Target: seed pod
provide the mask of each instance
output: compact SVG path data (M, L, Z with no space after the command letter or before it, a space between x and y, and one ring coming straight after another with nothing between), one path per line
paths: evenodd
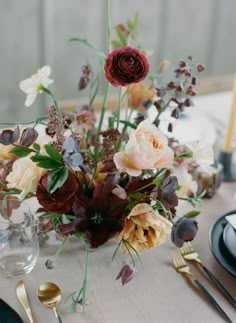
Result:
M20 139L20 145L25 147L29 147L30 146L34 143L38 136L38 132L33 128L25 128L23 132Z
M20 134L20 130L18 125L14 130L7 129L2 131L2 133L0 135L0 143L4 145L9 145L15 143L18 139Z

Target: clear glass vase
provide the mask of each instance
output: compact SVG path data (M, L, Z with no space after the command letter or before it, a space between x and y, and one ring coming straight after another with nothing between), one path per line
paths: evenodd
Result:
M30 211L29 207L25 201L20 201L14 197L11 197L4 199L0 202L0 273L1 271L5 277L12 277L22 275L30 272L34 267L37 261L39 254L39 245L34 223L34 219Z

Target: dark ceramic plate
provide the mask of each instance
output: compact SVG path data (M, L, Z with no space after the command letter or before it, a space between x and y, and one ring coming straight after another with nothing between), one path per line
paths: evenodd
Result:
M221 266L225 269L231 274L235 277L236 277L236 260L228 250L226 246L225 245L223 238L223 233L225 228L228 223L228 222L225 218L226 215L230 215L236 213L235 209L234 211L228 213L219 218L212 226L209 233L209 242L212 253Z
M235 259L236 259L236 231L230 223L228 223L225 227L223 234L223 239L224 243L228 250Z

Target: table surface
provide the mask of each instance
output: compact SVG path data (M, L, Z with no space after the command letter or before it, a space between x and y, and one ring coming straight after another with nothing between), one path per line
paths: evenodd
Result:
M88 284L88 305L85 313L61 313L63 323L89 322L104 323L137 323L156 322L195 323L224 322L218 313L204 297L187 281L181 275L177 273L173 267L169 251L174 247L168 235L166 243L162 246L144 253L141 257L143 266L137 263L138 271L135 278L129 284L122 286L120 281L115 279L119 271L129 258L118 253L116 257L112 262L112 258L116 245L112 240L89 255ZM57 321L52 310L40 304L36 295L36 290L41 283L50 281L59 285L65 297L82 286L85 253L83 244L73 241L67 245L59 257L56 267L50 270L45 268L45 261L55 253L60 243L53 235L45 246L41 248L39 260L31 273L23 277L36 323ZM203 203L197 205L196 209L202 211L198 219L199 225L199 232L192 244L198 252L202 260L213 273L218 277L229 292L236 298L236 278L232 276L221 267L212 255L209 245L209 231L211 226L219 217L232 210L236 209L236 201L234 197L236 190L236 182L232 183L223 183L212 199L204 199ZM8 279L0 276L0 297L15 309L21 316L25 323L29 322L22 306L16 296L15 290L16 284L21 278ZM236 311L218 291L202 272L191 265L193 271L209 290L234 322L236 322ZM206 96L198 99L197 105L201 108L203 103L215 98L215 102L219 102L216 95L210 99ZM178 208L179 216L184 212L185 206L180 204ZM230 103L230 94L226 92L227 99Z

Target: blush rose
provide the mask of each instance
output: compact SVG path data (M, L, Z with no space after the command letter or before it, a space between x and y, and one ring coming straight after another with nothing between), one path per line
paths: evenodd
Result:
M124 151L118 152L114 155L114 161L117 169L123 172L127 172L131 176L138 176L142 174L142 170L162 168L173 168L173 163L174 153L172 149L168 146L168 141L164 134L163 134L157 129L155 125L151 124L148 120L144 120L146 121L141 122L135 131L131 136L127 143Z
M147 60L145 56L138 50L134 48L128 46L124 46L113 51L109 54L106 59L104 68L105 72L105 76L108 82L110 82L114 87L121 86L127 86L133 83L137 83L143 80L147 76L149 69L149 65Z

